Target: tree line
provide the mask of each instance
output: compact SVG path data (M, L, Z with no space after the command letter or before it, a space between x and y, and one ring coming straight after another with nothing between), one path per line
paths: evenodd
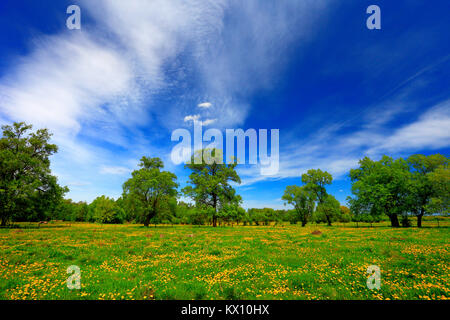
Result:
M185 168L191 171L187 186L179 191L176 174L164 170L163 161L159 158L141 157L138 169L133 171L130 178L124 182L122 196L117 199L101 196L89 203L72 201L63 197L70 189L58 184L56 177L51 174L49 157L57 152L58 147L50 142L51 135L46 128L32 132L32 126L22 122L3 126L0 145L0 222L2 226L14 221L44 221L53 220L84 221L102 223L122 223L126 222L141 223L147 226L160 223L177 224L210 225L214 226L239 224L248 225L266 225L286 222L299 223L304 227L308 222L325 223L357 221L374 222L389 219L393 227L408 226L411 214L417 216L417 225L421 228L423 216L433 214L447 215L449 211L450 178L448 157L439 154L427 156L414 154L407 159L394 159L385 155L379 162L366 157L361 160L358 168L350 170L350 178L352 182L352 196L348 197L349 208L341 205L325 188L333 182L332 174L318 169L310 169L301 176L302 186L293 185L287 187L282 198L285 204L292 205L293 209L276 210L269 208L243 210L241 196L237 194L231 183L239 184L241 180L235 169L237 163L225 164L217 162L223 155L221 150L209 149L196 151ZM178 201L180 194L190 198L192 203Z
M352 195L347 198L349 205L350 215L353 221L381 221L386 215L389 219L392 227L409 226L410 222L409 217L417 216L417 227L421 227L423 216L433 214L448 215L450 206L450 181L449 158L440 154L428 155L416 154L405 159L401 158L395 159L385 155L378 162L366 157L359 161L359 168L351 169L349 175L352 182ZM294 207L297 214L304 227L314 214L322 217L330 226L337 215L342 214L339 202L331 195L327 193L325 186L332 184L332 176L328 172L324 172L319 169L311 169L301 176L302 186L288 186L282 198Z

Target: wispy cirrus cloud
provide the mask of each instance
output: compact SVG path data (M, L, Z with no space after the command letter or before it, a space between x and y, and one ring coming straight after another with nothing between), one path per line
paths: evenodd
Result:
M371 125L361 124L362 129L349 133L342 133L340 125L331 129L317 130L320 132L299 141L292 143L282 144L280 158L280 168L277 174L270 176L260 176L258 167L241 168L239 172L243 178L241 186L245 186L267 180L276 180L299 177L309 169L314 168L320 168L329 172L337 179L342 179L347 175L350 169L356 167L361 157L368 156L377 159L386 154L393 156L408 156L411 151L424 150L431 151L450 147L450 99L430 107L414 121L397 128L384 127L385 121L376 122ZM386 109L387 117L391 118L390 110ZM380 117L384 118L383 112L379 112Z
M417 120L398 129L391 135L380 140L380 144L373 147L368 151L369 153L390 152L395 153L412 150L423 150L421 149L433 150L450 147L450 100L447 100L433 107L420 116Z
M127 154L117 153L117 149L130 150L134 154L140 150L145 154L155 149L168 147L147 145L160 138L156 127L152 136L138 129L152 122L150 113L159 107L152 103L152 97L173 84L167 75L170 70L167 63L174 60L187 46L210 36L210 29L215 29L222 19L222 5L216 1L195 1L188 3L181 1L142 1L134 0L126 3L111 1L84 1L80 4L84 13L88 11L96 25L83 24L81 32L70 32L62 25L61 32L51 35L42 35L29 40L33 43L30 54L11 62L11 67L0 79L0 117L5 124L11 121L26 121L38 127L48 127L54 134L53 139L60 147L60 153L55 158L52 165L59 173L70 167L70 173L61 174L62 183L67 183L84 174L97 182L101 190L104 179L99 173L119 174L124 171L119 169L128 158ZM105 159L114 162L113 166L96 171L91 164L100 163Z
M142 155L158 156L170 154L170 130L191 125L194 120L220 129L242 127L247 122L260 118L259 110L252 110L253 96L278 86L280 76L288 67L293 47L297 61L301 60L304 46L327 17L329 1L314 0L281 2L206 0L167 0L94 1L82 0L80 5L94 23L84 23L80 32L67 31L63 25L60 33L30 38L33 45L27 55L14 60L0 78L0 118L3 123L19 120L30 122L37 127L48 127L54 134L53 140L60 146L60 152L53 158L52 165L64 183L91 181L89 185L74 184L74 199L90 199L99 194L120 194L120 186L125 176ZM350 118L333 125L321 118L321 124L306 136L298 136L283 127L280 132L280 171L274 176L261 176L259 167L238 167L246 186L265 180L297 177L309 168L322 168L342 178L364 153L377 158L382 152L398 154L420 149L431 150L448 147L448 102L421 112L406 99L380 102L383 107L361 110ZM413 73L387 93L396 92L427 74L435 64ZM411 116L419 113L423 114L392 126L401 114ZM325 67L347 69L347 63L337 64L332 60L332 64ZM169 170L179 170L165 156L164 160ZM370 63L371 71L378 68L384 71L391 66L388 62L384 68ZM346 130L352 120L359 121L359 127ZM293 100L301 105L303 101L300 95ZM379 61L386 57L377 51ZM272 121L270 110L263 110ZM404 54L396 54L397 59L404 59ZM362 63L366 64L366 56L361 54ZM297 110L287 110L288 117ZM299 70L299 76L310 77Z
M132 171L130 168L117 166L101 166L100 171L101 175L102 174L123 175L128 174Z

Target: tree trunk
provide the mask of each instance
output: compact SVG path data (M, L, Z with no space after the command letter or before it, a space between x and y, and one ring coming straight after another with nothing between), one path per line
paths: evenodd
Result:
M391 223L391 227L396 227L394 228L400 227L399 220L398 222L398 217L395 213L394 215L389 216Z
M305 226L307 222L308 221L304 220L302 222L302 227L306 227Z
M327 215L326 214L326 218L327 220L328 226L332 226L331 220L329 216Z
M422 227L422 218L424 214L424 210L422 207L420 213L417 217L417 227L420 228Z
M213 227L216 227L217 225L217 197L214 193L213 199L214 211L215 209L213 216Z
M422 220L423 214L422 216L421 214L417 216L417 227L420 228L422 227Z
M149 227L150 220L151 218L151 214L149 214L145 217L144 224L145 227Z

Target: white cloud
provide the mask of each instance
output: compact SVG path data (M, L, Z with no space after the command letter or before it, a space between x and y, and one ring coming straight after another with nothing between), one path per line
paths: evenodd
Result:
M207 126L216 122L217 122L217 119L206 119L206 120L201 122L201 123L203 126Z
M206 109L211 107L213 105L209 102L203 102L205 103L201 103L197 105L199 108L206 108Z
M73 181L66 184L70 187L81 187L86 186L92 184L89 182L85 182Z
M14 72L0 81L0 102L2 106L2 113L13 119L21 119L39 126L47 126L55 133L67 135L75 135L80 131L83 121L105 119L107 115L118 119L122 114L116 104L123 102L121 97L126 97L133 92L133 75L127 63L122 59L120 55L106 47L99 45L91 38L83 35L69 36L46 37L37 44L33 53L18 64ZM132 116L129 121L134 121Z
M242 186L251 185L263 181L269 181L290 178L299 177L309 169L318 168L330 172L335 179L342 179L347 175L350 169L357 166L359 160L366 156L376 159L380 158L384 153L395 157L402 156L408 156L411 150L418 151L426 150L430 151L450 147L450 99L430 108L416 120L397 129L391 130L382 126L386 122L380 121L373 125L361 124L363 129L350 133L342 134L339 126L321 129L316 133L299 141L297 140L293 143L282 143L290 140L280 140L280 167L277 174L271 177L260 175L258 166L245 167L238 165L237 169L242 178ZM386 116L380 111L380 117L392 117L392 113ZM281 134L280 139L290 138L290 136Z
M216 119L207 119L203 121L200 121L200 115L189 115L184 117L184 122L188 122L192 121L193 122L197 122L198 124L203 126L207 126L216 122L218 120Z
M200 117L200 115L189 115L184 117L184 122L195 121L197 121Z
M322 5L322 1L309 1L298 4L261 5L259 1L240 2L195 0L188 3L181 0L167 1L163 0L147 1L133 0L125 2L101 0L82 2L82 6L96 22L95 26L83 24L83 33L74 33L66 30L58 35L41 37L34 40L36 44L32 54L19 61L7 76L0 81L0 100L4 117L29 121L39 126L46 126L59 135L63 133L73 136L88 127L110 128L106 134L98 134L99 139L104 138L113 143L125 144L122 126L131 127L135 124L143 124L149 121L141 100L173 84L166 74L167 69L180 52L190 47L200 75L199 84L201 93L214 97L214 101L202 102L197 106L211 111L207 118L217 120L221 126L240 125L247 116L249 107L245 102L236 100L235 96L269 83L280 61L277 57L298 37L307 33L304 27L316 18L312 16ZM224 31L223 17L231 12L237 21ZM174 110L163 110L162 115L180 114ZM298 25L301 32L291 33L292 28ZM300 17L292 17L291 13L295 8ZM185 66L175 68L183 74ZM243 47L249 49L246 55L242 55ZM221 107L209 110L213 103Z
M131 169L125 167L115 166L101 166L100 171L101 175L102 174L123 175L131 172Z
M269 89L283 69L290 47L309 37L326 12L324 5L327 1L265 2L254 0L242 2L234 1L200 0L110 1L106 0L90 1L84 0L82 4L96 24L84 26L81 33L65 31L59 34L37 38L31 54L15 62L6 75L0 81L0 118L11 120L24 120L38 127L49 127L60 150L52 165L60 172L71 170L64 179L71 182L76 179L100 181L102 185L93 183L100 190L107 190L111 183L97 174L120 175L131 171L121 165L124 156L98 146L100 142L107 142L133 150L133 156L146 154L156 149L135 127L150 123L149 109L161 112L161 122L176 126L184 121L200 121L197 108L202 108L203 125L214 124L221 127L233 127L243 124L250 112L250 106L246 98L257 90ZM279 174L273 177L259 176L259 168L243 169L243 184L251 184L261 180L297 177L309 168L322 168L331 172L337 177L342 177L366 153L398 152L418 148L432 149L449 146L449 119L448 104L427 113L416 121L392 132L378 129L403 111L403 105L382 114L377 112L372 122L362 130L345 135L333 130L325 131L292 144L282 143ZM197 87L189 91L187 106L175 104L161 111L151 100L156 94L177 86L192 69L198 72ZM177 65L179 55L186 52L192 53L193 65ZM101 163L105 159L112 159L109 166L92 167L91 163ZM224 16L233 20L225 29ZM195 105L199 98L206 102ZM282 131L280 139L287 139ZM179 114L188 114L183 120ZM176 73L179 77L171 78Z
M390 136L383 140L383 143L378 146L374 146L371 150L372 153L376 151L381 151L385 150L389 152L397 152L411 150L419 150L423 149L432 150L450 146L450 100L444 102L428 111L424 114L416 121L397 130Z
M198 47L214 34L223 17L223 5L217 1L167 1L161 0L149 1L131 0L126 2L101 0L82 2L81 6L94 20L96 24L83 24L82 32L72 32L64 29L58 34L35 37L29 55L10 63L11 67L0 80L0 118L3 122L24 121L35 124L35 128L46 127L54 134L53 141L59 145L61 151L53 157L52 167L61 173L62 184L82 177L93 181L98 193L111 191L111 183L102 183L106 180L92 167L92 163L100 163L105 159L111 159L112 168L102 168L103 173L120 173L124 171L113 163L120 163L125 155L112 152L104 142L120 146L130 154L137 157L155 150L154 146L149 146L148 133L143 134L137 128L150 123L149 110L158 107L151 102L154 95L176 84L166 75L174 70L183 74L185 66L177 66L170 71L170 65L188 45ZM160 141L161 133L157 132L151 136ZM82 198L88 193L86 188L83 193L78 193Z

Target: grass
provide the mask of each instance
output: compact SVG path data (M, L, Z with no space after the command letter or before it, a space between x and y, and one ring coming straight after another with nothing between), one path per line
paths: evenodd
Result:
M357 228L350 224L327 227L323 225L308 225L304 228L296 225L268 226L203 227L199 226L161 226L146 228L139 225L105 225L82 223L56 223L38 228L35 224L19 224L20 228L0 230L0 299L448 299L450 295L449 263L450 221L440 221L440 228L406 228L392 229L384 223ZM369 290L366 285L368 265L378 265L381 270L381 290ZM69 290L65 282L69 276L66 271L71 264L81 267L81 290ZM317 236L310 233L318 229L323 233ZM426 222L425 227L433 223Z

